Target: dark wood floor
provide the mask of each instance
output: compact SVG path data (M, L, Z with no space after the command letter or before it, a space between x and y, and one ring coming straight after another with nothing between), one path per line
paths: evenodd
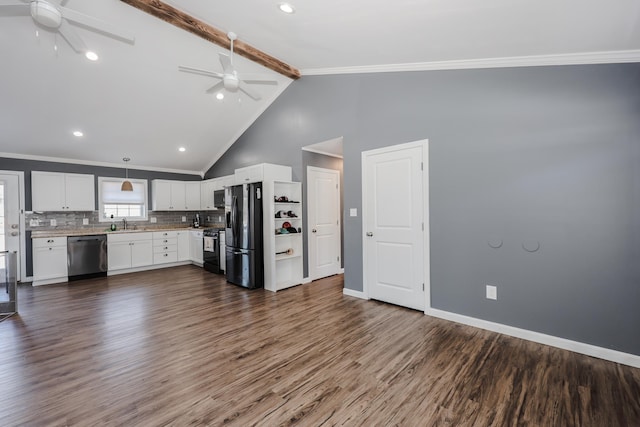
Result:
M342 275L274 294L263 290L249 291L227 284L218 276L191 266L34 288L20 288L20 314L0 323L0 425L163 426L207 425L270 426L285 425L442 426L640 426L640 370L429 317L421 313L381 303L342 296Z

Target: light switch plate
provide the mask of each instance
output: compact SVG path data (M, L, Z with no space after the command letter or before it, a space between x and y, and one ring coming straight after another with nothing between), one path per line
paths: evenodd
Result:
M151 217L150 221L151 223L155 223L157 222L157 218L155 217Z
M55 227L53 226L57 226L57 222L56 219L50 219L50 226Z
M350 208L350 216L353 217L357 217L357 208Z
M492 285L487 285L486 288L486 298L489 299L493 300L497 300L497 287Z
M83 218L83 225L89 225L89 218Z
M36 219L30 219L29 224L30 227L35 227L39 226L39 221Z
M186 216L182 216L181 218L182 222L186 222Z

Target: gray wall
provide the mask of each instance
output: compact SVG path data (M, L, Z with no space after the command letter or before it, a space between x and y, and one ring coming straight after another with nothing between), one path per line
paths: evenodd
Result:
M302 159L302 166L303 210L303 224L307 224L308 213L307 210L307 177L306 172L307 166L311 166L328 169L338 170L340 173L340 205L344 205L344 199L343 160L339 158L328 156L306 151L301 151ZM304 248L303 261L303 271L304 277L308 277L308 230L305 229L303 235L303 244ZM341 266L344 267L344 239L341 239L341 249L340 258ZM344 218L341 210L340 227L341 238L344 234Z
M600 65L346 75L305 77L293 83L207 174L214 177L252 163L269 162L293 165L298 180L301 175L299 147L344 135L344 212L353 206L361 212L361 151L426 138L430 140L430 168L431 298L435 308L640 355L640 309L640 221L640 64L610 64ZM362 291L361 217L345 217L345 288ZM485 284L498 285L498 302L484 299ZM522 248L532 242L540 242L540 250L530 253ZM502 239L502 247L494 250L487 245L489 239Z

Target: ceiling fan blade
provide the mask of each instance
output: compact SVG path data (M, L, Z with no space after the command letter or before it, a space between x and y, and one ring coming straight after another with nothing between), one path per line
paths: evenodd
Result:
M218 82L218 83L207 90L206 93L212 93L216 92L224 87L224 82L222 81Z
M0 16L30 16L30 6L29 4L13 2L13 3L4 4L0 4Z
M65 4L69 1L67 0L61 0L60 2L60 6L65 6Z
M133 44L135 43L135 38L121 29L106 22L65 7L60 7L60 9L64 18L72 22L76 23L89 29L119 40Z
M274 86L278 84L278 82L273 80L260 80L246 79L242 79L243 82L250 84L255 84L272 85Z
M196 74L198 74L222 79L223 78L223 74L216 72L201 69L190 67L182 66L178 66L179 71L188 72Z
M223 53L219 53L219 58L223 68L224 73L227 74L233 74L235 70L234 69L231 63L230 57L227 55Z
M87 48L84 42L77 33L67 21L63 20L58 30L63 37L69 44L77 53L83 53L87 51Z
M261 96L256 92L252 89L250 89L245 83L244 85L244 81L240 81L239 84L238 89L239 89L248 95L248 96L257 101L261 99Z

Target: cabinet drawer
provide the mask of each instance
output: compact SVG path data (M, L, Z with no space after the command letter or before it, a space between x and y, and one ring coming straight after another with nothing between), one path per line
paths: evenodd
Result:
M148 240L152 240L152 233L146 232L124 232L126 233L121 233L107 234L107 238L108 242L128 242Z
M157 239L159 239L173 238L177 237L177 231L156 231L158 232L153 232L154 243Z
M173 251L175 252L158 253L154 253L153 260L154 260L154 264L159 264L166 263L177 262L177 252Z
M173 245L177 245L177 238L162 238L160 239L154 239L153 241L153 245L154 247L159 246Z
M56 247L63 246L67 246L67 237L51 237L49 238L36 238L32 239L32 247L35 248Z
M177 252L177 244L166 244L164 245L154 246L153 250L154 254L170 252Z

